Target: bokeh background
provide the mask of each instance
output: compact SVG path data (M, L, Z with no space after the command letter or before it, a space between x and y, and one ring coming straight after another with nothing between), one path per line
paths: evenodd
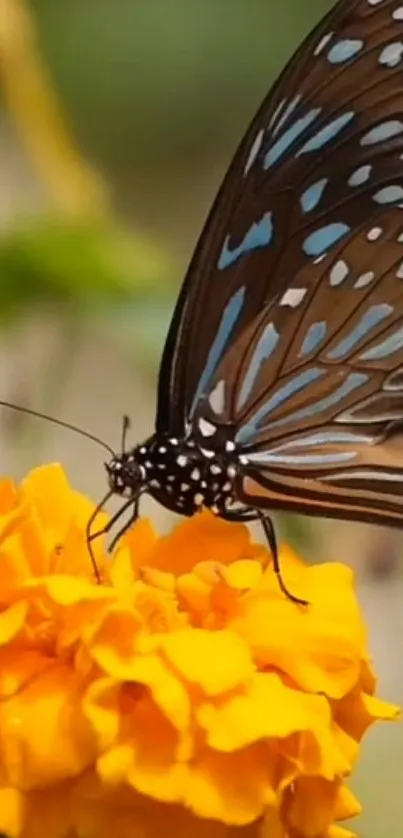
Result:
M0 398L41 410L81 426L118 448L123 413L131 414L133 444L152 431L158 363L178 287L215 191L242 133L275 76L304 35L332 4L327 0L58 0L0 0ZM281 531L310 559L344 559L355 566L360 597L368 617L372 646L384 698L403 703L403 622L402 535L381 529L348 524L280 518ZM28 469L44 461L60 460L75 486L98 500L105 491L104 452L90 441L60 428L0 409L0 449L3 472L18 478ZM365 805L359 829L366 838L393 838L402 835L403 731L385 726L369 736L354 784ZM148 500L143 508L163 530L171 523L169 514Z

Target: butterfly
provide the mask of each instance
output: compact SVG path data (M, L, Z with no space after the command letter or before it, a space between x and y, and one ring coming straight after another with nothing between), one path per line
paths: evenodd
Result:
M170 510L189 516L204 506L228 521L261 520L270 546L281 589L293 600L281 577L270 511L278 510L403 527L403 3L398 0L340 0L302 44L264 101L237 150L206 223L178 297L160 367L155 431L146 441L106 462L109 490L102 503L115 493L125 498L125 504L111 520L111 527L125 510L132 509L129 525L137 519L141 494L148 493ZM88 539L97 537L91 517Z

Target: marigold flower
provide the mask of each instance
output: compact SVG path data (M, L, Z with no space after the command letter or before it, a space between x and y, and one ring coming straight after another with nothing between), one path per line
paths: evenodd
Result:
M160 838L161 834L185 838L344 838L351 834L338 823L359 813L359 804L347 787L363 735L374 721L396 719L399 709L375 697L375 680L368 655L364 623L354 594L352 572L340 564L306 567L287 546L280 551L284 575L291 591L311 603L307 608L297 607L280 593L266 549L253 543L245 526L225 523L205 511L181 524L166 537L158 537L147 520L141 520L122 540L110 560L98 542L95 553L104 579L100 586L93 578L85 538L85 526L94 506L70 487L59 465L33 470L18 488L9 480L0 481L0 831L13 838L137 838Z

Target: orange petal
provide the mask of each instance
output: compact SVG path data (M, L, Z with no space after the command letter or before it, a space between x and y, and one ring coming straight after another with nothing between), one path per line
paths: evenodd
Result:
M330 713L328 703L324 697L305 694L285 686L277 674L255 674L241 694L231 696L216 706L212 704L202 704L195 714L200 724L206 731L208 744L216 750L231 752L266 738L285 738L296 732L314 730L318 736L330 725Z
M22 834L25 822L26 808L26 803L24 795L16 789L11 788L0 788L0 833L11 838L19 838Z
M33 469L25 478L21 484L22 497L34 504L41 521L46 528L46 532L57 542L63 540L73 515L81 520L84 528L93 509L93 505L89 499L72 489L60 464L56 463Z
M126 532L124 538L119 542L113 555L111 573L111 577L115 586L121 588L129 582L131 583L137 575L137 570L143 566L152 564L152 558L158 542L158 538L153 526L149 519L144 518L137 521L134 527Z
M324 834L333 821L339 793L340 781L329 782L321 778L309 777L300 777L295 782L284 799L284 809L287 822L292 830L306 838L315 838Z
M66 838L66 836L74 834L74 824L72 819L70 802L71 794L71 785L67 783L60 783L42 791L31 792L27 798L26 815L26 821L23 833L24 838L61 838Z
M391 721L399 719L401 714L400 708L395 705L390 704L374 697L361 692L358 687L338 702L334 703L334 714L335 722L350 736L357 742L360 742L364 734L371 724L378 720Z
M98 622L94 621L87 633L86 642L88 650L92 658L104 672L118 680L131 680L130 675L137 649L137 638L141 623L140 617L132 608L121 606L116 606L109 609Z
M205 561L213 561L225 565L229 564L239 558L252 558L256 553L256 548L251 545L250 533L246 526L242 524L228 523L205 510L180 524L168 535L159 540L150 563L154 567L169 571L179 575L192 569L197 563Z
M0 614L0 647L8 645L21 632L26 620L28 608L26 603L22 602L18 602L8 608Z
M53 784L59 780L79 774L94 759L94 748L90 731L80 710L81 689L74 676L68 668L60 665L43 673L16 695L0 703L0 764L10 786L27 790Z
M54 659L39 651L27 649L18 649L11 645L9 648L0 649L0 699L8 698L21 690L36 677L47 670L53 668L54 664Z
M235 561L227 567L223 567L223 576L228 585L236 590L243 591L254 588L260 583L262 576L262 565L260 561L250 560L241 560Z
M334 820L346 820L357 816L361 814L362 808L359 802L353 793L346 785L342 785L339 789L335 805Z
M241 639L234 633L227 631L209 631L201 629L183 629L161 637L159 642L161 650L179 673L189 682L202 688L207 695L216 695L235 688L250 678L254 672L254 668L249 651Z
M56 574L58 575L50 575L38 580L32 579L26 586L27 592L44 592L48 598L58 605L68 608L73 605L85 603L100 602L102 603L114 601L115 597L114 592L108 587L94 584L86 580L69 575Z
M357 834L343 827L336 825L331 825L326 833L325 838L357 838Z
M240 634L251 648L255 659L259 664L274 667L285 673L303 689L312 692L322 692L337 699L349 691L357 681L360 673L360 660L365 640L365 633L352 586L352 575L348 569L337 565L323 565L304 570L305 584L299 592L306 596L310 604L305 608L297 607L279 592L269 588L273 583L269 580L267 592L256 590L244 596L242 615L228 625ZM297 654L290 655L290 649L297 649Z
M97 740L98 750L103 751L112 747L118 739L121 721L119 703L121 692L121 686L113 678L99 678L89 685L84 695L82 703L83 712Z
M276 762L271 764L267 757L267 752L264 746L259 744L233 754L219 754L207 749L203 750L198 759L194 764L185 787L184 803L200 817L216 819L230 825L240 826L251 823L263 814L268 807L276 804L275 784L276 780Z

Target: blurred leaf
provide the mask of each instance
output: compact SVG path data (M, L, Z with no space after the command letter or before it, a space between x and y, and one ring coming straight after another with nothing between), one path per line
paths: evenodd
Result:
M92 308L101 308L107 305L122 303L149 293L164 286L174 273L169 255L145 237L133 236L118 227L97 222L71 222L64 220L47 219L29 223L7 232L0 239L0 317L4 322L35 306L59 304Z

